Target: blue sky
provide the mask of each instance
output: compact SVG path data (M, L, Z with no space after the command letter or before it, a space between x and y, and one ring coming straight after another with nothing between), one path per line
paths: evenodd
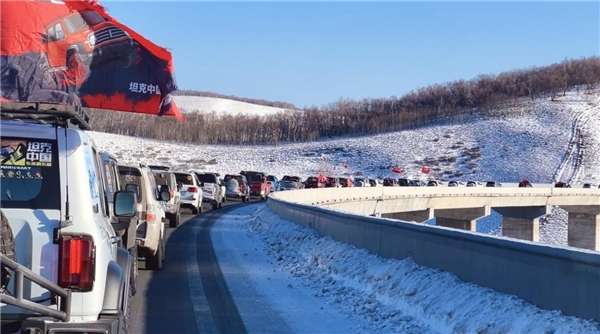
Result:
M173 2L167 1L131 2L103 2L113 16L155 42L170 49L174 56L178 86L182 89L205 90L234 95L292 102L299 106L320 105L346 98L398 96L423 86L519 68L548 64L570 58L600 55L600 2L359 2Z

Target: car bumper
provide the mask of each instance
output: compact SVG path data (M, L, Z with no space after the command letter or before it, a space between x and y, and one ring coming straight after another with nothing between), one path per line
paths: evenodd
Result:
M187 197L189 198L183 198L180 200L180 204L183 205L198 205L198 198L194 197L194 198Z
M204 193L202 198L203 202L211 202L215 200L215 198L214 194Z
M119 321L117 317L101 317L99 320L90 322L56 322L47 318L38 318L34 317L25 319L22 323L21 328L21 333L26 333L47 334L60 332L87 333L119 333Z

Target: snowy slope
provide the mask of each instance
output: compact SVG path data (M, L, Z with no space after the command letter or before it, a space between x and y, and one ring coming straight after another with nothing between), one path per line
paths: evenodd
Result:
M185 113L210 113L214 112L223 115L232 115L243 114L251 116L266 116L275 114L286 111L285 109L238 101L229 99L213 97L191 96L173 96L174 99L178 107Z
M585 145L579 150L582 154L577 165L577 182L600 182L600 112L600 90L593 94L571 92L555 101L547 99L524 99L498 110L497 114L509 116L482 118L473 116L459 121L442 120L439 124L417 129L372 136L276 146L239 146L193 145L144 139L94 132L93 137L101 148L110 152L125 163L165 164L179 170L195 169L225 173L237 173L241 170L258 170L281 176L289 174L305 177L319 173L334 175L355 175L360 173L375 177L400 176L389 171L394 166L401 166L408 177L431 177L420 173L420 166L425 165L432 167L432 176L443 179L515 182L527 177L533 183L551 183L568 156L567 151L573 144L573 123L584 114L586 120L579 122ZM567 245L566 213L557 207L553 213L541 221L541 241L545 243ZM499 215L495 214L481 221L481 232L501 234Z
M274 146L239 146L195 145L136 138L103 133L93 133L93 137L102 148L113 153L124 162L164 163L178 169L203 169L225 173L236 173L243 169L263 170L277 175L292 174L306 176L321 172L329 174L351 174L362 173L376 177L392 176L390 167L401 166L409 176L419 176L419 166L426 165L431 166L433 176L445 179L467 180L471 179L486 180L491 179L514 183L525 177L536 183L549 183L562 161L570 140L572 123L577 112L583 109L597 111L598 103L599 92L593 95L572 92L555 103L547 99L523 100L516 106L509 106L497 112L510 112L509 116L484 119L475 116L466 118L455 124L449 120L441 120L440 124L422 128L373 136ZM582 176L598 173L598 163L590 162ZM590 142L585 152L598 152L594 147L600 142L596 135L596 139Z

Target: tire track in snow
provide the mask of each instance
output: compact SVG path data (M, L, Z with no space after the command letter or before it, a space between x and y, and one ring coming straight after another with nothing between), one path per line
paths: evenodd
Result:
M583 163L585 154L585 135L583 131L590 121L593 115L593 112L597 106L597 102L586 108L577 113L573 122L571 130L571 135L567 149L564 156L553 177L554 182L561 181L570 184L578 181L580 175L584 167Z

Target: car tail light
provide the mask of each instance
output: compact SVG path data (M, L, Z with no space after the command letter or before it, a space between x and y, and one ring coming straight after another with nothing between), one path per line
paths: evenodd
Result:
M188 192L196 193L198 191L197 187L189 187L188 190Z
M156 215L154 213L150 212L146 212L144 219L149 222L151 222L155 220L156 219Z
M92 289L94 280L95 256L95 251L93 242L91 238L87 236L61 236L59 243L59 285L64 288L74 289L84 291L88 291Z

